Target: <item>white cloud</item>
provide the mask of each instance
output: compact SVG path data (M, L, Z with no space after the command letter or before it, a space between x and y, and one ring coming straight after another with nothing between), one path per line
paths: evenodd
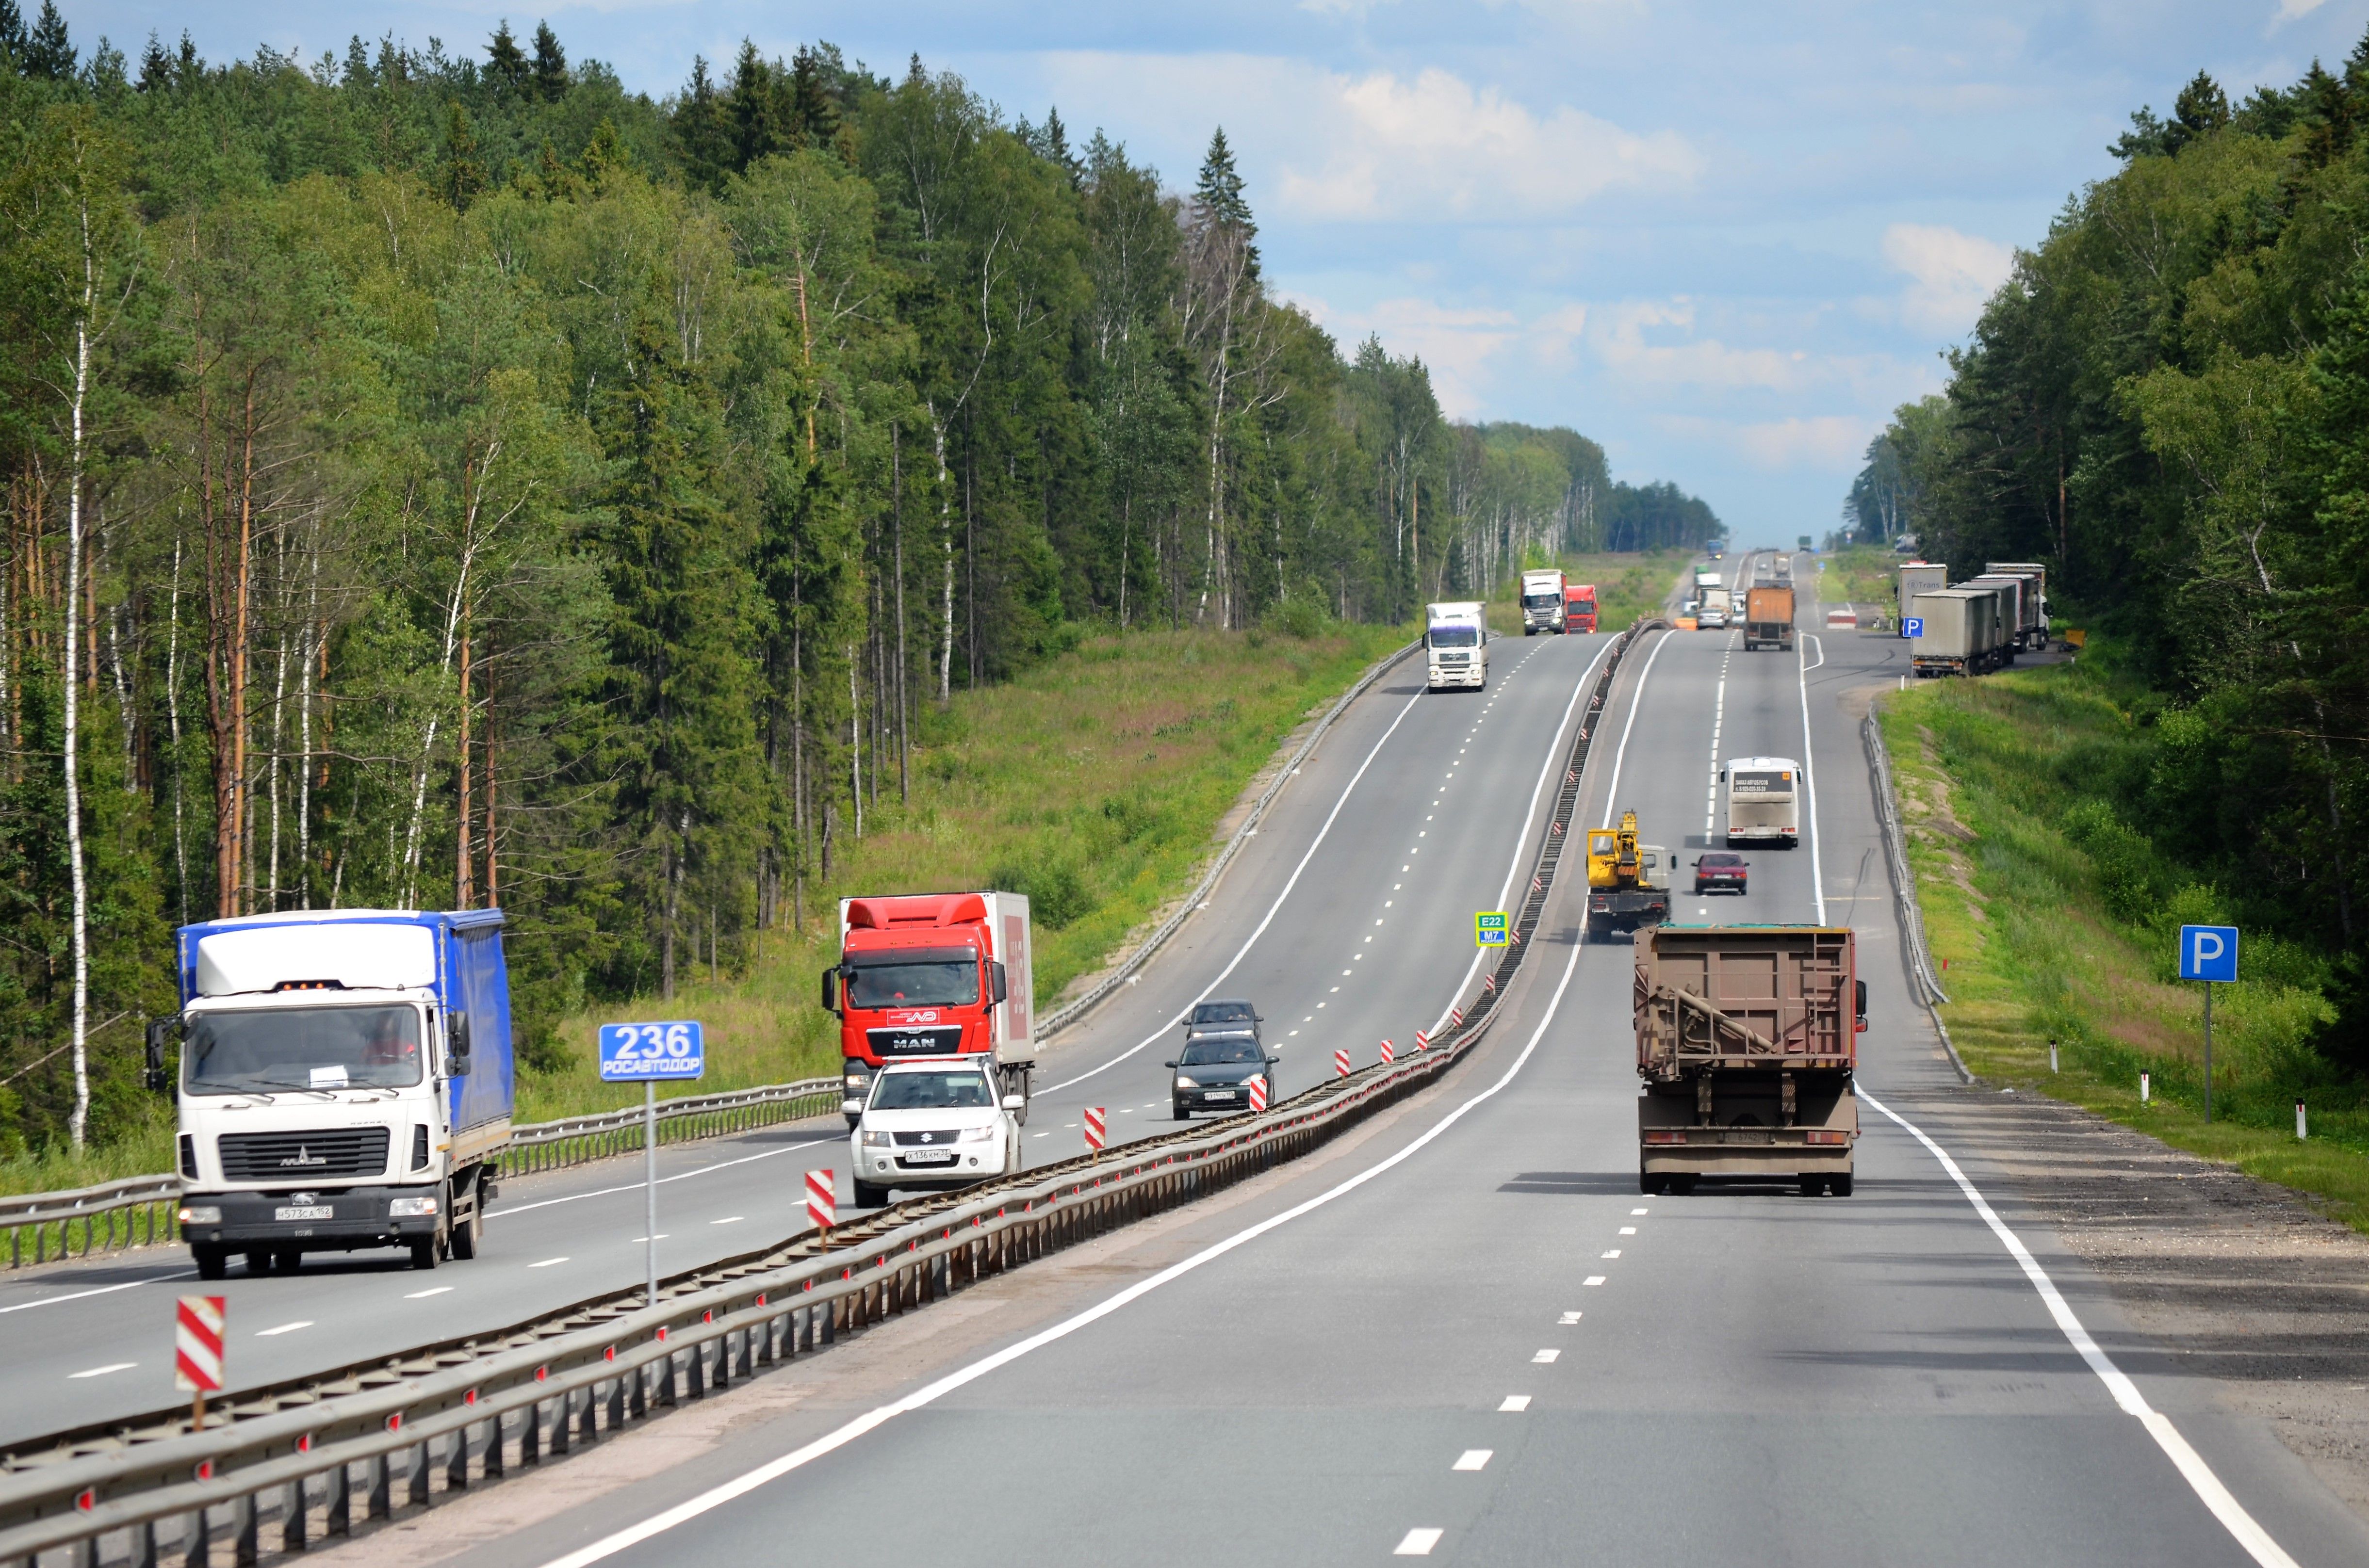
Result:
M1803 467L1830 470L1856 469L1875 429L1870 420L1859 415L1823 415L1747 424L1735 432L1738 447L1761 469L1779 470Z
M1521 325L1513 312L1489 308L1460 308L1411 296L1384 300L1363 311L1336 311L1319 300L1302 297L1295 301L1341 338L1344 353L1354 353L1356 340L1373 332L1393 355L1419 357L1430 371L1433 386L1443 411L1452 418L1476 418L1485 411L1479 385L1487 376L1487 362L1517 335Z
M1911 327L1955 336L1972 327L1987 298L2010 273L2014 258L2013 247L1943 226L1897 223L1885 230L1882 244L1884 259L1912 280L1901 296L1901 317Z
M1769 348L1734 348L1716 338L1683 337L1675 342L1648 341L1649 332L1660 336L1672 330L1691 335L1697 312L1692 301L1680 298L1666 301L1626 301L1601 312L1607 318L1591 335L1594 347L1606 362L1631 381L1723 391L1749 390L1792 391L1802 385L1812 367L1803 351Z
M1348 220L1533 217L1565 212L1614 185L1688 185L1704 165L1701 154L1676 132L1636 133L1566 105L1540 116L1491 86L1479 87L1436 67L1407 80L1387 71L1356 78L1322 72L1314 83L1312 135L1284 160L1282 196L1308 217Z
M2280 0L2277 15L2273 20L2273 27L2302 17L2315 11L2323 4L2325 0Z

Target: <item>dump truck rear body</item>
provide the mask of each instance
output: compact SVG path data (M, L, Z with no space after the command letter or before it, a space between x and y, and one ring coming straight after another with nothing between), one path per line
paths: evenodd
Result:
M1640 1094L1641 1188L1647 1192L1684 1190L1704 1175L1799 1183L1803 1189L1849 1193L1859 1124L1853 1083L1857 1030L1863 1026L1863 989L1856 979L1853 935L1848 927L1664 925L1637 937L1633 1001Z

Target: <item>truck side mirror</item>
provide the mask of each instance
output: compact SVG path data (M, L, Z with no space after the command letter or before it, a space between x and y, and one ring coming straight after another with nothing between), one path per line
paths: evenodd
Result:
M468 1012L455 1010L447 1013L446 1056L446 1072L450 1077L464 1077L469 1074L471 1067L471 1021Z
M838 1014L841 1010L839 997L841 972L837 967L825 969L820 975L820 1005L826 1010Z
M145 1028L145 1061L144 1085L150 1092L163 1094L171 1093L174 1085L164 1063L165 1048L177 1019L156 1019L150 1022Z
M1008 997L1008 982L1006 966L1001 960L991 963L992 1001L997 1004L1004 1003Z
M1867 985L1864 980L1854 981L1855 994L1855 1032L1864 1032L1867 1028Z

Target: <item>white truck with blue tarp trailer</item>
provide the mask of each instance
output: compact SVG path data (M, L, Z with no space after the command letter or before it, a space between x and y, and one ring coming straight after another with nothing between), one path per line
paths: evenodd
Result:
M181 1013L148 1028L150 1085L177 1096L181 1231L202 1278L221 1278L234 1253L252 1274L295 1269L303 1252L405 1247L418 1269L476 1256L498 1154L510 1138L515 1087L509 1000L498 910L437 912L349 910L280 913L223 919L183 926L177 935ZM178 1067L167 1068L166 1052L178 1030Z

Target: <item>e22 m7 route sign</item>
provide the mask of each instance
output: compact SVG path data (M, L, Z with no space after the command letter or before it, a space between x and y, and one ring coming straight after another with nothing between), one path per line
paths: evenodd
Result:
M1475 913L1474 923L1476 946L1482 947L1508 945L1510 924L1508 915L1502 911L1483 911Z
M704 1039L701 1023L694 1021L603 1024L599 1032L600 1076L606 1081L644 1081L697 1079L704 1075Z

